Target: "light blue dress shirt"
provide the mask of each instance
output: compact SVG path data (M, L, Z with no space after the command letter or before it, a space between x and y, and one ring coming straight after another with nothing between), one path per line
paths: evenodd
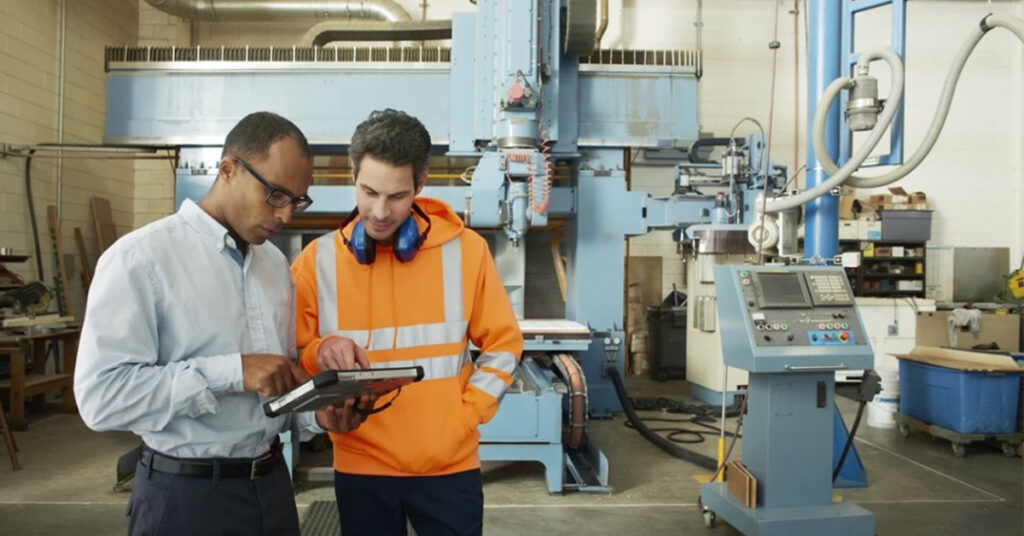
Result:
M249 247L244 257L226 229L196 204L187 200L176 213L123 236L100 257L88 297L73 384L82 419L93 430L131 430L155 450L176 457L255 457L267 452L276 434L291 429L304 438L322 431L311 412L271 418L264 416L261 399L255 392L243 390L241 355L255 353L281 354L296 359L294 316L294 287L286 258L272 243Z

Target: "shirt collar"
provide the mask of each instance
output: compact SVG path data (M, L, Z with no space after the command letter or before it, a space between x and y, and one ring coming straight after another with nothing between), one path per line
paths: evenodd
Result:
M227 247L237 249L237 244L226 228L209 214L190 199L185 199L178 212L181 217L195 229L205 236L209 237L219 251Z

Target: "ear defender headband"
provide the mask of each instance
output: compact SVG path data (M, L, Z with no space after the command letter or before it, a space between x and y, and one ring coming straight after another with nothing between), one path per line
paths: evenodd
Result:
M428 225L421 234L414 217L411 213L394 233L392 243L393 253L397 260L404 263L412 260L418 250L425 241L431 228L431 221L424 211L414 202L412 206L413 212L421 217ZM347 238L344 234L344 228L359 216L357 206L341 224L339 229L343 242L354 256L359 264L370 265L375 261L376 249L376 241L368 235L361 220L354 225L351 238Z

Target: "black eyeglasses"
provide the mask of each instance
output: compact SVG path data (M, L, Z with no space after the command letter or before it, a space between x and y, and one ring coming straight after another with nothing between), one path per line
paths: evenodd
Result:
M306 195L294 197L290 195L287 191L272 185L260 175L256 172L243 159L236 157L232 158L237 162L265 188L268 192L266 203L271 206L279 209L287 207L289 205L293 205L293 212L299 213L305 211L314 201Z

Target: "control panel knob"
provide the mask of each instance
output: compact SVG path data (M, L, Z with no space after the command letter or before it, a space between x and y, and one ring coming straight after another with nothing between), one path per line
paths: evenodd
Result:
M766 335L765 334L764 339L766 342L770 342L772 340L770 335Z

